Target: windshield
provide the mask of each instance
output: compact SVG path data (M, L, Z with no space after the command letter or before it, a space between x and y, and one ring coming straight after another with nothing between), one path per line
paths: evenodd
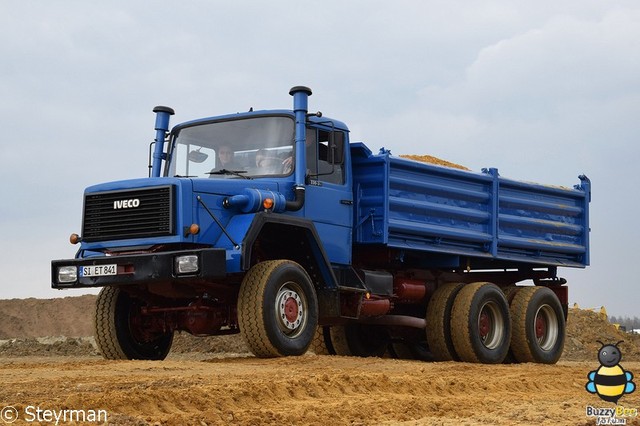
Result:
M165 174L169 176L219 178L252 178L257 176L284 175L290 174L293 169L294 123L292 117L276 116L257 117L201 124L180 129L174 137L170 150Z

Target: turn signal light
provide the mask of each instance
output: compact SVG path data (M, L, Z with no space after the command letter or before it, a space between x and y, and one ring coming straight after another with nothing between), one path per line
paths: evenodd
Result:
M263 202L263 207L268 210L273 208L274 204L274 200L271 198L265 198Z
M195 223L194 223L190 225L189 229L189 233L193 235L195 235L199 233L200 229L199 225Z
M78 234L74 233L72 233L69 238L70 243L75 245L76 244L80 242L81 242L81 238Z

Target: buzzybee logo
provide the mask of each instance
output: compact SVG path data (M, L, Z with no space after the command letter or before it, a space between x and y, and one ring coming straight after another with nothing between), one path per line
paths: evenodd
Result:
M602 345L598 354L598 359L601 365L597 370L589 372L587 376L589 380L585 385L587 392L597 394L602 400L617 404L618 400L625 394L629 394L635 391L636 386L632 380L634 375L630 372L625 370L619 363L622 358L622 354L618 346L623 341L620 341L615 344L606 344L596 341Z

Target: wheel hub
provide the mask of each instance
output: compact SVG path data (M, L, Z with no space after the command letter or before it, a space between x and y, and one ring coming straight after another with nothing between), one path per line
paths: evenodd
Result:
M536 339L541 349L547 351L552 350L555 346L561 335L558 317L553 309L550 305L545 304L540 306L536 313L534 325L534 330Z
M280 321L283 327L290 330L294 330L299 327L302 322L304 315L304 307L300 295L295 291L288 288L282 288L279 292L276 300L277 314Z
M299 305L294 297L288 297L284 303L284 313L287 321L293 323L297 320L299 312Z
M535 325L536 339L537 337L538 341L542 341L544 338L546 334L547 326L546 318L542 315L538 315L536 318Z
M489 315L483 310L484 311L480 314L479 321L479 332L482 339L485 340L489 334L491 330L491 319Z
M490 301L482 305L477 320L478 333L483 345L488 349L495 349L500 346L505 336L504 333L504 318L502 315L496 302Z

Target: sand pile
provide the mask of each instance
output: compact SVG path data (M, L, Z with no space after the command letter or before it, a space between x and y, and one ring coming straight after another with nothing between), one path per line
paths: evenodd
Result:
M567 337L563 355L563 359L570 360L592 360L597 361L597 355L598 351L601 346L598 341L605 343L615 343L623 341L619 346L624 360L633 361L640 361L640 335L628 333L619 330L602 315L593 311L573 308L569 310L569 315L567 325Z
M416 161L447 167L459 169L469 171L470 169L464 166L454 163L435 157L428 155L412 155L406 154L404 155L400 155L400 157Z
M92 317L96 296L90 295L49 299L35 299L37 298L0 300L0 339L59 336L74 337L91 336L93 332L92 327Z

